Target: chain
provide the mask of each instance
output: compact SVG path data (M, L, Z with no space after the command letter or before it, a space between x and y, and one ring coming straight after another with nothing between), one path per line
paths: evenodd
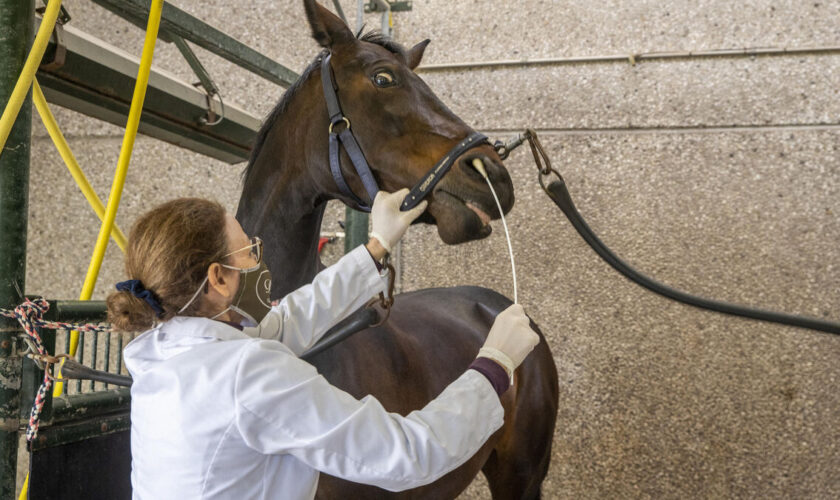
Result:
M385 293L380 292L378 299L379 306L386 312L380 321L374 324L370 325L370 327L375 327L380 326L386 322L390 317L391 309L394 303L395 279L396 274L394 266L390 263L390 256L386 255L382 262L383 266L388 272L388 281L387 292ZM377 298L369 304L369 306L376 302Z

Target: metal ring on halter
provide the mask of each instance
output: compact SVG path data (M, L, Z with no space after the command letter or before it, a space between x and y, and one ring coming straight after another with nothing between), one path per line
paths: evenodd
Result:
M349 119L345 117L341 117L341 119L346 125L346 129L349 130L351 128ZM334 125L340 121L337 121L335 122L330 123L329 128L328 130L331 135L333 132Z

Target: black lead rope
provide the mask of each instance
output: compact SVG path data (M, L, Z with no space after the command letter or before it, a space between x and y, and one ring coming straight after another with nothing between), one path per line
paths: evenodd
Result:
M549 160L537 138L535 131L527 130L526 134L540 172L539 180L542 187L555 204L560 208L576 230L591 248L605 261L617 271L635 283L657 294L685 304L726 314L787 325L840 335L840 323L810 317L800 316L748 307L692 295L665 285L639 272L621 259L600 240L575 207L564 180L560 174L552 168ZM546 186L543 177L553 173L557 178Z

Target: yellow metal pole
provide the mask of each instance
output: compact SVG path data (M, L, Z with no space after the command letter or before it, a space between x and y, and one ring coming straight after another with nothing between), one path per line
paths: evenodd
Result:
M43 18L29 54L16 84L0 118L0 154L1 154L22 105L25 99L35 74L41 61L56 22L59 11L61 0L50 0L45 11Z
M138 128L156 42L164 0L152 0L150 8L143 50L138 74L116 171L103 220L80 296L80 300L89 300L93 293L121 197L131 155ZM71 356L75 355L79 334L75 331L71 333L70 345L68 352ZM57 381L54 391L54 397L60 395L63 391L63 383Z
M61 157L64 161L72 176L85 197L99 218L104 221L105 208L102 202L92 187L78 163L60 129L49 107L37 80L33 79L33 101L40 116ZM126 236L115 224L111 236L124 253L126 249Z

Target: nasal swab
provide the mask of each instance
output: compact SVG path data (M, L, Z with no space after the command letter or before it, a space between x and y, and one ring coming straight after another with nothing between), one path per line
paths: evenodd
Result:
M483 164L482 160L476 157L472 162L472 166L483 176L487 183L493 196L498 208L506 235L507 243L509 251L511 266L513 279L514 297L514 303L518 304L517 285L517 279L514 258L509 231L506 222L501 205Z

